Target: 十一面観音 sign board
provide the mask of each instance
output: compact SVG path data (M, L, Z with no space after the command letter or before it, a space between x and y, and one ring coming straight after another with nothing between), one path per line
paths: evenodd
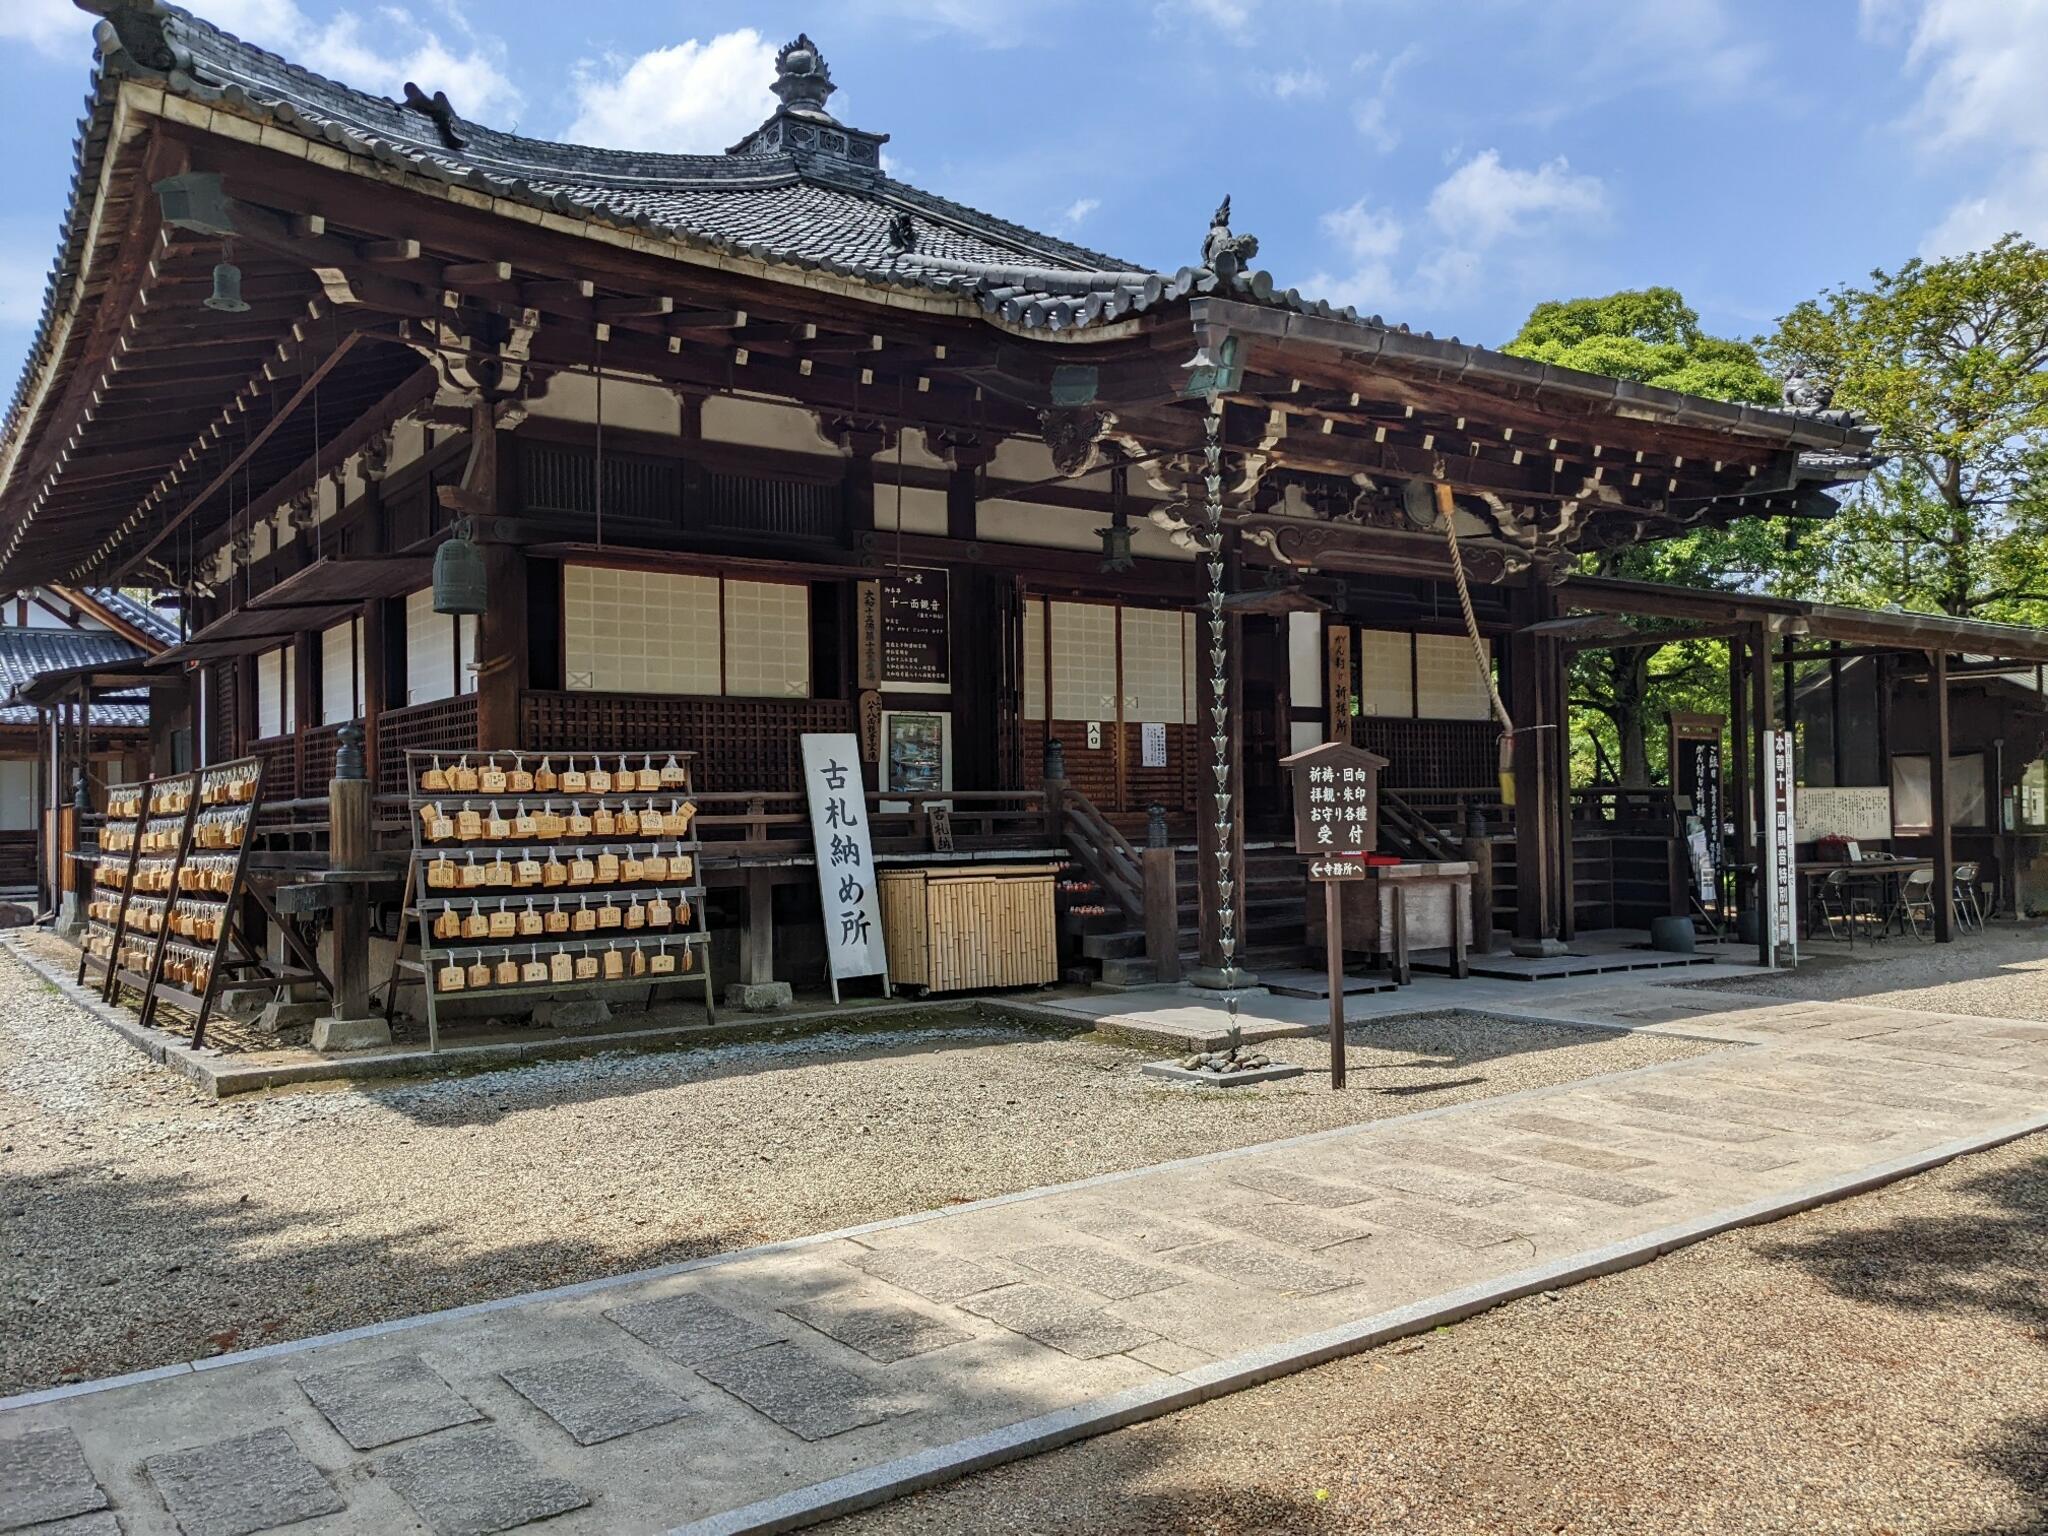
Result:
M948 572L942 568L906 566L889 571L880 582L881 612L880 618L881 680L886 685L946 685L950 677L948 592Z
M807 801L812 825L829 969L833 980L885 973L886 957L858 740L852 733L804 734L800 743Z

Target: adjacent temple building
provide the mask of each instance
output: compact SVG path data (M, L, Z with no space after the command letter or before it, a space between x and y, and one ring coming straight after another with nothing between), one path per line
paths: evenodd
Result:
M101 18L72 199L39 330L0 444L0 588L147 589L184 618L179 642L145 660L161 770L252 755L265 765L256 875L278 891L323 880L337 747L359 727L374 790L405 791L407 753L523 748L571 757L692 749L720 968L750 981L815 980L818 912L797 764L806 732L857 734L882 858L934 853L932 811L948 811L947 858L1066 856L1097 890L1072 960L1139 981L1148 839L1180 847L1188 966L1229 973L1302 943L1303 897L1282 756L1336 738L1381 756L1385 847L1417 860L1486 854L1475 925L1535 947L1668 910L1684 851L1669 816L1647 830L1570 792L1565 667L1592 614L1679 614L1727 639L1738 662L1727 863L1754 862L1754 728L1790 706L1771 674L1797 642L2042 661L2041 637L1967 623L1635 588L1575 576L1582 553L1745 517L1823 518L1872 463L1872 434L1817 402L1763 410L1553 368L1355 313L1277 285L1224 201L1177 271L1152 271L916 189L882 168L883 135L837 120L827 58L804 36L778 55L773 114L723 155L671 155L541 142L470 121L439 91L389 101L317 76L156 0L80 0ZM358 886L373 940L392 938L395 891ZM44 699L92 694L90 665L44 684ZM1597 618L1600 643L1630 643L1628 621Z

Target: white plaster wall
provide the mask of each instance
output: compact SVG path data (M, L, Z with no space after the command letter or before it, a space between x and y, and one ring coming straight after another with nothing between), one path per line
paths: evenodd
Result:
M1327 708L1325 697L1322 616L1314 613L1289 613L1287 617L1287 633L1290 693L1293 709Z
M1108 513L1042 504L999 501L982 501L977 510L977 536L985 540L1051 548L1099 551L1102 543L1096 530L1108 524ZM1195 552L1173 546L1168 534L1133 512L1133 554L1145 558L1192 562Z
M705 399L701 418L703 438L710 441L772 448L824 457L839 457L835 448L818 435L813 415L805 409L768 402L715 396Z
M904 533L944 536L947 530L947 511L946 498L943 492L922 488L906 487L901 489L901 529ZM892 484L879 484L875 487L874 515L878 534L892 534L898 528L898 487Z
M603 391L603 414L606 427L676 436L681 430L682 408L680 399L667 388L606 373ZM585 423L597 421L597 381L593 374L563 372L553 376L544 395L529 402L529 414L534 417Z

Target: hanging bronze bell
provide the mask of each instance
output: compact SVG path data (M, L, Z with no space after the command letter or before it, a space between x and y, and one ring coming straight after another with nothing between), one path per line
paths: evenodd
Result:
M432 585L434 613L448 615L478 615L486 612L487 582L482 553L464 531L458 530L437 548L434 561Z
M217 312L238 313L247 311L250 307L241 294L242 273L239 268L230 262L222 261L213 268L213 290L203 302L204 307Z

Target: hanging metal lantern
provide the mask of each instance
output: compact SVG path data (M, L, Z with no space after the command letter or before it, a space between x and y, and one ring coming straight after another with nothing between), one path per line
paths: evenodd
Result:
M242 275L240 269L229 261L222 261L213 268L213 292L203 301L204 307L217 312L238 313L247 311L250 307L241 294Z
M1132 529L1126 509L1127 469L1119 464L1111 472L1112 521L1109 526L1095 530L1102 541L1102 560L1099 568L1104 574L1131 571L1134 567L1132 552Z
M479 615L485 612L488 590L484 561L479 549L469 537L465 525L458 525L449 538L436 549L432 585L434 612L448 615Z

